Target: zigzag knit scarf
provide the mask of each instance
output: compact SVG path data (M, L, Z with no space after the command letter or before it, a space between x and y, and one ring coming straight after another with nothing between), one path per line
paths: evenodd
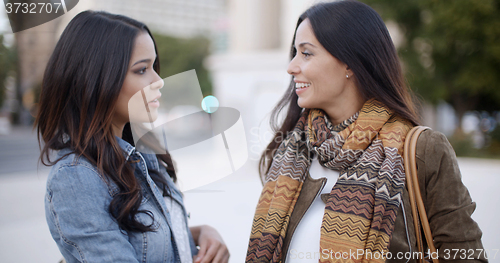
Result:
M320 262L386 262L381 256L387 253L399 206L401 202L405 176L402 154L405 136L412 127L410 122L399 117L380 102L372 99L364 104L361 111L339 125L333 126L322 110L308 109L303 112L294 129L280 145L265 179L265 184L256 209L247 253L246 262L281 262L288 251L282 251L283 243L290 218L312 160L312 154L317 155L321 166L340 171L338 180L332 189L326 204L321 228L320 249Z

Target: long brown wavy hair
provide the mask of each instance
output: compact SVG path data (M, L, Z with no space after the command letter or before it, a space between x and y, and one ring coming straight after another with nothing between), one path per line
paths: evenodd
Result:
M152 217L152 212L139 210L142 195L140 183L134 175L134 162L126 159L112 131L111 123L115 105L127 72L135 40L139 33L146 32L154 39L149 30L144 24L124 16L111 14L104 12L86 11L75 16L63 32L45 69L40 97L38 113L35 123L41 150L40 160L44 165L52 166L64 157L54 160L49 159L51 151L69 148L74 153L85 158L95 165L102 174L118 186L120 192L113 196L108 210L124 231L153 231L152 225L144 225L136 220L137 213L145 213ZM168 173L175 181L176 175L170 154L166 153L156 157L164 162ZM150 171L150 175L157 185L169 193L166 179L159 171ZM126 124L123 133L123 139L134 145L130 125ZM153 69L159 74L159 57L153 63Z
M421 121L417 109L417 100L406 84L398 56L388 31L382 19L372 8L365 4L354 0L348 0L316 4L308 9L299 18L295 29L307 18L310 22L315 36L324 48L336 58L346 64L354 72L353 76L357 87L364 99L374 98L383 103L395 113L417 125ZM273 140L270 142L261 156L259 164L259 172L262 179L272 163L272 157L282 141L294 127L303 109L297 105L298 96L295 92L295 86L292 78L288 89L271 114L270 124L275 133ZM294 46L295 39L294 35L290 52L290 59L294 58L297 52ZM279 128L278 125L281 112L287 107L286 117Z

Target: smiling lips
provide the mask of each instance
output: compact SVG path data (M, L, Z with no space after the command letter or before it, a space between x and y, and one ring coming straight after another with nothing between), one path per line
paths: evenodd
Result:
M311 84L309 83L295 83L295 88L297 89L301 89L309 87Z
M311 84L312 83L299 82L295 82L295 91L297 95L299 95L307 89Z
M151 107L159 107L160 105L160 103L158 99L162 96L160 95L158 96L154 99L148 102L148 105Z

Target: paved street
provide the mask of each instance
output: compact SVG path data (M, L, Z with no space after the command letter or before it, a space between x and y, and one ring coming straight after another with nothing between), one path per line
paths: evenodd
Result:
M55 263L62 257L51 237L45 222L43 203L45 190L45 181L49 170L41 165L37 169L38 147L35 137L28 128L15 128L10 135L0 137L0 262L5 263L18 262ZM243 167L230 176L203 187L185 192L185 204L191 215L190 225L208 224L218 228L231 252L231 263L244 262L244 258L254 210L261 188L257 173L255 161L248 161ZM500 196L500 161L468 158L460 158L459 160L464 182L468 187L472 197L477 203L477 209L473 216L483 230L483 243L490 252L490 262L500 262L500 250L494 259L495 249L500 249L500 226L498 225Z
M37 139L34 132L30 127L14 127L9 135L0 135L0 176L7 174L21 172L31 172L37 170L37 159L40 153Z

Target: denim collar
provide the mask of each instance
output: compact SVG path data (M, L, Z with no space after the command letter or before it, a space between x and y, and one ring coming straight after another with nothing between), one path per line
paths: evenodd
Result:
M124 152L124 155L128 161L129 156L134 153L135 149L135 147L131 145L131 144L119 137L115 135L115 137L119 145Z
M155 154L146 153L141 151L138 151L136 147L133 146L129 143L123 139L115 135L115 137L119 145L123 151L123 154L127 161L133 155L141 155L144 160L147 167L156 170L160 169L159 168L159 164Z

